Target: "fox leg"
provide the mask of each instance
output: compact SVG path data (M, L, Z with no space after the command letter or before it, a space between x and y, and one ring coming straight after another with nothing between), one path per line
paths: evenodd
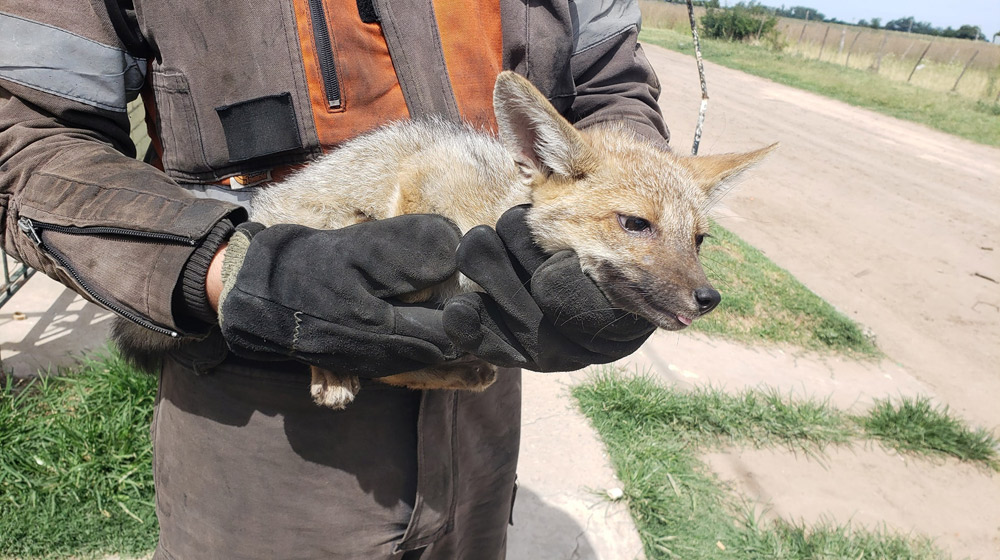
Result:
M490 386L496 380L496 367L473 356L465 356L454 360L419 370L385 377L377 378L378 382L415 389L449 389L481 391Z
M415 371L385 377L377 378L378 382L419 390L428 390L435 389L481 391L492 385L496 378L496 367L475 357L466 356L442 364ZM357 376L337 373L312 365L311 395L317 404L337 410L343 409L353 401L360 388L360 382Z
M337 373L312 365L311 370L312 379L311 384L311 395L316 403L334 409L339 410L344 408L353 401L360 388L360 382L357 376Z

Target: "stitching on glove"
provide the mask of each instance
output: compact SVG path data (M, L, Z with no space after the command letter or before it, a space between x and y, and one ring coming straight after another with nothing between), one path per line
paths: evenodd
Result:
M292 351L298 351L298 342L300 333L300 329L302 322L302 318L303 312L298 311L293 314L293 316L295 319L296 323L293 335L293 338L291 347Z

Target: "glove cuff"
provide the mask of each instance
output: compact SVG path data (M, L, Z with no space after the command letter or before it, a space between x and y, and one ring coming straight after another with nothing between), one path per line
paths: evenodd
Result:
M265 228L262 224L254 222L245 222L236 227L235 231L230 238L223 260L221 275L223 283L223 287L220 294L218 306L218 320L221 325L223 321L224 304L235 283L239 272L242 267L253 237Z

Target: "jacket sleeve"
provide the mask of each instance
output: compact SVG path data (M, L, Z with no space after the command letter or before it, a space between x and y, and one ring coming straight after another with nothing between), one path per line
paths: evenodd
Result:
M11 1L0 16L0 243L16 259L59 280L92 301L144 326L175 336L188 330L180 322L173 301L187 261L223 219L245 220L242 208L211 199L197 199L158 170L133 158L126 107L129 98L134 98L145 77L145 61L131 57L122 48L98 2L77 1L61 3Z
M571 63L576 92L568 115L580 129L609 121L624 121L640 134L658 143L665 145L670 136L657 103L660 91L660 84L638 41L641 19L637 0L578 0L570 4L574 41Z

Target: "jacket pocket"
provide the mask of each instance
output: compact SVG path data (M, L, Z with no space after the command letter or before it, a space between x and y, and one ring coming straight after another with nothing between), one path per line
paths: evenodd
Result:
M189 174L206 172L210 170L202 138L202 132L187 78L181 73L174 71L153 71L152 82L158 113L157 124L158 132L163 148L163 169L169 174Z

